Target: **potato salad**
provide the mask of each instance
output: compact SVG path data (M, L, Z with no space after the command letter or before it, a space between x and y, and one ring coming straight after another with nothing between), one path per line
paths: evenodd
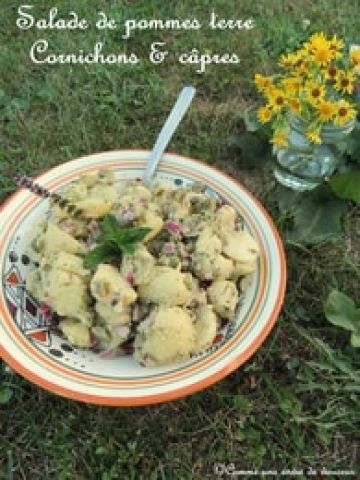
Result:
M253 237L243 229L242 221L232 207L205 193L205 187L196 183L186 187L174 188L156 182L150 189L139 180L116 182L110 170L85 175L61 190L58 201L51 200L50 216L39 225L31 244L31 254L36 266L27 276L26 285L29 292L56 315L60 332L73 346L95 349L105 355L132 354L140 364L147 367L179 363L205 351L212 345L221 325L233 321L239 298L248 283L248 277L257 267L259 248ZM75 209L63 208L65 203Z

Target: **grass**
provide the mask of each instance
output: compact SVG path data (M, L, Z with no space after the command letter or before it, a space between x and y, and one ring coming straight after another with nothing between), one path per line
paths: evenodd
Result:
M348 345L348 335L325 321L322 303L333 286L353 297L359 306L359 211L348 211L344 236L339 240L311 248L287 245L289 278L286 301L278 322L267 341L246 365L206 391L170 403L143 408L115 409L75 403L39 389L3 367L0 382L11 387L14 395L9 402L0 406L0 478L45 480L188 479L216 478L213 462L233 462L242 470L323 469L334 470L359 469L359 359ZM118 31L106 33L106 44L109 51L134 50L145 59L152 41L165 41L172 53L166 64L155 66L146 61L136 66L36 66L28 61L28 49L37 38L46 38L54 48L66 52L91 49L97 38L105 36L92 29L86 32L21 31L15 27L17 5L2 1L0 62L0 198L4 199L15 188L7 172L19 169L31 175L80 155L118 148L150 148L182 85L192 83L199 89L192 109L179 128L169 149L217 165L236 176L258 195L278 221L279 217L273 198L273 180L268 172L244 170L228 144L229 137L238 131L242 109L253 101L255 93L251 80L255 71L271 71L280 52L294 48L312 31L323 30L358 42L358 1L322 0L318 1L258 0L175 1L121 2L98 0L96 7L83 0L77 0L76 11L91 21L98 8L118 18L159 18L196 16L204 22L212 9L225 18L254 18L256 27L250 32L216 32L206 29L191 33L143 31L124 43ZM240 65L209 66L203 75L196 74L194 66L179 66L175 56L193 48L215 52L235 51L241 59ZM64 14L75 7L73 1L58 0L59 11ZM45 0L38 0L34 9L39 17L47 11Z

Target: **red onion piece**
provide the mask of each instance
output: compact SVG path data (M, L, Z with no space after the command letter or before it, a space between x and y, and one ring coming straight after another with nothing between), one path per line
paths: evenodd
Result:
M128 282L130 286L133 286L134 284L135 279L134 274L132 271L130 271L125 274L125 280Z
M170 242L166 242L163 246L163 252L167 255L171 255L175 253L175 247L174 243Z
M181 224L172 220L168 220L165 224L165 227L168 232L173 234L177 234L181 232L182 231L182 227Z

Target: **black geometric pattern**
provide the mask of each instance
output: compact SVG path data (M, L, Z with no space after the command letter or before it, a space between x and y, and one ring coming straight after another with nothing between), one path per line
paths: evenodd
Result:
M44 346L50 347L52 342L50 328L51 322L51 318L46 318L38 301L26 291L25 282L21 275L19 268L13 263L10 268L4 275L3 280L5 295L9 310L21 332L28 337L30 341L39 343Z

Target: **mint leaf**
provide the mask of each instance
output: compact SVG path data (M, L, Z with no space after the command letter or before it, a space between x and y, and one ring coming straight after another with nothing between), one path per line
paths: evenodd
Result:
M151 230L150 228L144 227L139 227L137 228L119 229L115 236L116 240L117 238L117 243L126 244L139 242L144 239L144 238Z
M108 262L115 259L121 255L121 254L116 246L109 244L102 244L95 248L85 255L83 262L85 268L94 268L101 263Z
M329 184L333 191L339 198L347 200L351 200L359 204L360 204L360 171L352 171L335 175L330 179Z
M100 263L107 262L119 257L123 254L131 254L135 251L137 243L144 239L144 237L152 230L146 227L132 228L121 228L115 216L111 214L107 214L103 219L100 225L102 233L97 239L101 244L84 257L84 264L85 268L94 268Z
M103 233L110 236L116 233L117 231L120 227L118 222L115 216L111 214L107 214L103 219L100 225L100 227Z
M136 248L136 244L132 243L127 244L125 243L119 246L121 250L124 254L133 254Z
M115 243L119 248L126 244L130 244L140 242L152 229L145 227L138 227L121 228L115 216L111 214L107 214L104 218L100 226L103 233L99 239L105 242Z
M347 330L360 333L360 311L356 307L354 302L351 298L337 290L333 290L328 297L325 304L325 315L328 321L337 326L339 326Z
M101 240L106 243L110 243L116 245L120 249L127 245L135 245L143 239L151 230L150 228L144 228L135 228L121 229L119 228L116 232L104 234L102 235Z

